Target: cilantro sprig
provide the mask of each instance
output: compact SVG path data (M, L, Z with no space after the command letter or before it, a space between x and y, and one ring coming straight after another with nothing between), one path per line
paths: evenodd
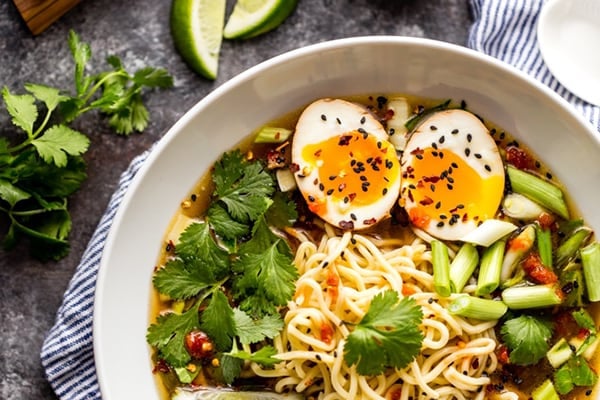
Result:
M419 328L423 318L423 313L421 307L417 305L415 300L407 297L400 300L396 291L389 290L374 296L368 311L348 337L344 349L344 357L349 366L356 364L357 373L364 375L379 375L388 367L403 368L409 364L419 352L424 337Z
M2 97L12 121L18 132L8 132L0 134L0 213L6 214L9 225L2 242L6 249L12 249L22 237L28 237L33 255L41 259L60 259L69 252L68 238L71 228L71 220L68 208L68 197L78 190L86 177L85 162L82 156L89 148L90 142L87 136L69 126L78 117L92 110L98 110L108 117L110 126L119 134L128 135L135 131L143 131L148 124L149 114L142 100L142 91L146 88L166 88L172 86L172 77L163 69L147 67L141 68L132 75L127 72L116 56L110 56L107 61L113 69L95 74L88 74L86 69L91 56L91 47L80 40L77 34L71 31L68 38L68 42L75 66L75 94L70 94L60 89L40 84L26 83L24 87L27 94L14 94L6 86L2 90Z
M193 359L185 348L183 339L193 329L201 329L212 339L220 358L221 372L226 383L231 383L238 375L245 360L253 361L269 367L280 361L274 356L276 352L268 342L281 331L284 325L277 308L285 305L292 297L298 273L293 263L293 256L288 244L270 228L286 226L297 217L291 199L276 190L275 180L259 160L248 161L238 149L224 154L214 167L212 177L215 187L203 222L192 223L181 234L174 250L174 256L154 274L153 282L156 290L174 300L186 301L190 307L181 314L173 313L160 317L148 328L147 341L158 350L159 356L175 368L183 367ZM243 346L259 344L256 351L248 353ZM230 303L229 298L237 299L239 306L234 308Z

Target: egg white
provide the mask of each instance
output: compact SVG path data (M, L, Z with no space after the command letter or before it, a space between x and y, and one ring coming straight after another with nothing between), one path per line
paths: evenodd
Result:
M390 216L390 210L396 203L400 188L400 176L399 161L394 148L389 142L386 130L370 111L364 107L341 99L320 99L309 105L302 113L298 120L294 134L291 150L292 163L297 184L310 209L325 221L337 227L356 230L366 228ZM386 182L372 182L370 189L381 184L386 186L377 198L366 204L360 198L367 195L359 190L344 198L340 194L348 179L358 179L360 174L355 173L356 165L350 165L350 158L358 155L353 152L348 156L348 146L339 145L340 151L323 158L307 157L306 149L329 140L341 140L351 134L357 143L364 139L366 144L375 143L386 153L381 155L383 161L382 168L394 164L395 177L385 177ZM327 163L344 164L329 181L320 175L321 168L327 167ZM365 160L361 161L367 168L371 168L366 160L374 158L365 156ZM340 190L334 189L339 181ZM361 147L355 153L363 153Z
M473 230L486 219L493 218L502 198L504 183L504 168L496 143L483 123L472 113L459 109L451 109L434 113L423 121L410 137L401 159L403 180L401 190L401 203L408 213L414 225L437 238L448 240L459 240ZM465 187L456 182L469 167L475 171L468 176L475 178L473 187ZM463 165L462 170L452 167L451 156L456 158L455 166ZM427 165L422 164L423 154L428 154L430 158ZM486 188L485 193L479 193L477 188L479 184ZM452 195L452 205L443 195ZM431 169L440 167L431 175ZM424 173L425 168L430 174Z

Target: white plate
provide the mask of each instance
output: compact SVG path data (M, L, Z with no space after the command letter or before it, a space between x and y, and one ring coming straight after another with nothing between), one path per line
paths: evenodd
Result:
M575 95L588 102L600 106L600 0L549 0L543 6L539 16L537 33L540 50L549 69L556 79Z
M503 63L471 50L441 42L415 38L379 36L375 37L344 39L303 48L277 57L246 71L217 89L197 104L177 122L157 145L135 178L120 207L110 232L99 270L94 313L94 348L96 365L103 400L158 399L159 395L151 370L150 349L144 340L150 317L151 277L165 231L180 202L198 179L223 152L231 148L256 127L320 97L358 94L409 93L432 98L465 100L471 110L503 127L533 149L566 185L589 224L600 230L600 163L600 143L588 122L575 113L565 101L546 87Z

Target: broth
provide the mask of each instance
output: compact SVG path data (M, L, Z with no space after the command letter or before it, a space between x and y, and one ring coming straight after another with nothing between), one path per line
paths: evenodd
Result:
M178 236L189 223L202 221L211 201L210 197L215 187L211 179L211 173L206 173L184 199L165 236L164 244L157 265L163 266L173 259ZM497 369L491 376L490 383L481 388L487 398L500 398L500 393L509 390L519 394L520 398L530 398L532 391L553 374L554 368L548 364L545 357L534 366L523 367L512 364L499 365ZM397 203L391 211L391 217L365 230L360 231L361 235L370 236L382 241L389 240L398 243L412 243L420 237L411 228L410 217ZM505 162L507 148L513 148L533 163L535 173L562 188L542 162L534 157L533 152L519 144L512 136L490 122L484 121L498 147ZM298 213L298 218L295 224L309 237L319 238L324 229L322 220L309 211L306 200L297 191L293 197ZM153 359L156 375L164 398L169 398L169 394L177 387L182 385L173 369L164 363L159 352L155 351ZM194 384L202 386L223 386L219 363L203 362L196 366L202 371L192 380ZM255 132L237 146L248 159L264 159L270 150L281 145L253 143ZM394 96L356 96L345 99L364 105L378 115L381 120L386 121L385 105L388 97L398 97ZM251 387L269 391L277 380L253 377L249 370L245 370L235 383L234 387ZM173 311L174 306L172 301L168 296L159 294L155 289L152 300L151 320L155 323L159 315ZM269 123L268 125L293 130L303 109L300 109ZM440 104L439 100L402 95L416 109L427 110ZM300 243L297 237L284 230L277 230L278 234L284 236L294 254L299 249ZM560 397L567 399L591 396L592 392L588 387L576 388L566 396ZM286 166L290 165L290 146L286 146L281 153L286 161ZM595 303L587 308L597 322L599 307ZM541 312L554 319L556 308L544 308ZM591 360L592 367L598 369L598 358L596 354ZM193 302L193 298L184 301L183 310L187 309ZM495 328L494 335L501 338L500 323ZM401 393L392 391L386 395L390 398L397 398L395 393ZM568 204L571 213L576 215L573 204ZM465 104L452 104L453 107L465 108ZM284 316L288 307L281 307L281 312ZM499 340L494 353L498 353L498 347L503 344ZM521 226L526 224L520 221L513 221ZM458 246L451 246L450 250L457 250ZM231 294L226 292L231 303ZM183 306L181 301L175 308Z

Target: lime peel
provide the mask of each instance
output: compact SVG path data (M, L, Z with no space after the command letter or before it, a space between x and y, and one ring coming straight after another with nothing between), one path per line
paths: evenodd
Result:
M238 0L224 28L223 35L226 39L248 39L262 34L274 29L282 23L293 11L296 8L297 0Z

